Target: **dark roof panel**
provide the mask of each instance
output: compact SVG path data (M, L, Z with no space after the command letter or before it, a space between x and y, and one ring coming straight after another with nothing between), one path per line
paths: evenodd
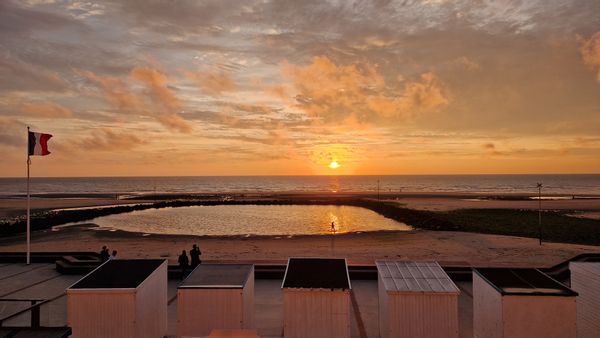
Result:
M345 259L308 258L290 258L288 262L282 287L285 288L312 288L335 289L350 289L350 282L346 263Z
M120 259L116 260L110 260L103 264L98 268L72 286L71 289L85 289L136 288L160 266L166 260L154 259L123 260Z
M531 268L476 268L474 271L502 294L505 295L541 295L564 296L577 296L577 293L538 270Z
M180 288L243 288L251 274L254 265L248 264L201 264L194 269L179 287Z

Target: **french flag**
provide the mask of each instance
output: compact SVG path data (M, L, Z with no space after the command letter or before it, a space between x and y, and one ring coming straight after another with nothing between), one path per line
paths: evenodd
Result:
M50 152L47 145L48 141L52 136L51 134L47 134L32 132L28 132L28 155L30 156L35 155L39 155L44 156L50 154Z

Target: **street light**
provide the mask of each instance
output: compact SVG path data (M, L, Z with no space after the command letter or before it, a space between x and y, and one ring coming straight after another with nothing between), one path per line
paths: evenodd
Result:
M539 234L539 245L542 245L542 233L541 214L541 190L543 186L543 184L541 183L537 183L538 193L538 202L539 206L538 210L538 214Z

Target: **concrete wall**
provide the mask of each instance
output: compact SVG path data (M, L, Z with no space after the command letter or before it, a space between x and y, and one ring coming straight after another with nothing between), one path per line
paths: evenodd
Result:
M211 289L203 288L184 288L178 289L177 308L177 333L178 337L190 336L208 336L213 329L237 329L254 328L254 272L252 271L246 284L243 289L237 288L225 289L215 288Z
M571 272L571 288L580 294L577 298L577 338L595 338L600 337L600 263L584 262L571 262L569 267Z
M252 272L244 288L243 299L243 308L244 306L243 315L243 328L255 328L254 313L254 291L255 287L254 266L252 268Z
M388 326L379 329L387 329L388 334L383 336L390 338L410 337L417 338L458 338L458 295L454 294L429 294L407 293L388 293L387 301L389 302L388 313Z
M380 338L390 338L389 325L389 320L390 320L388 312L389 303L388 299L388 295L386 291L383 283L382 278L378 278L378 291L379 313L379 326Z
M500 293L476 273L474 271L473 276L473 332L474 338L499 338L503 337L502 306L502 298Z
M576 338L576 297L539 296L508 295L503 297L503 309L504 337L509 338Z
M350 290L344 290L303 289L297 289L283 288L284 310L284 338L350 338Z
M168 286L167 265L166 261L157 269L138 287L135 295L136 305L136 338L155 337L163 337L167 332L167 292Z
M67 298L68 324L72 329L72 338L98 338L111 337L118 338L135 337L135 300L134 289L127 289L117 290L104 289L96 291L90 290L67 291Z
M178 337L191 336L208 336L213 329L238 329L243 328L243 294L242 289L178 289L177 319L177 333Z

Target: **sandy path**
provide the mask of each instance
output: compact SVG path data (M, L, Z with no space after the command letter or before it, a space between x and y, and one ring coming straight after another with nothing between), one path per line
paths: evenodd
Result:
M490 266L527 266L544 267L554 265L578 254L588 252L600 253L600 246L591 246L556 243L545 243L539 247L537 240L526 238L472 233L423 231L337 235L333 239L329 236L311 236L287 238L207 238L188 236L172 236L158 235L144 236L134 233L101 231L90 229L71 228L58 231L46 231L34 233L32 237L32 251L97 251L102 245L106 245L111 249L118 249L120 257L167 257L174 263L178 254L183 249L189 250L194 243L198 243L203 250L203 260L248 260L252 261L271 260L285 260L291 256L345 257L354 262L371 263L377 259L434 260L457 265ZM25 249L24 236L0 239L0 251L21 251Z

